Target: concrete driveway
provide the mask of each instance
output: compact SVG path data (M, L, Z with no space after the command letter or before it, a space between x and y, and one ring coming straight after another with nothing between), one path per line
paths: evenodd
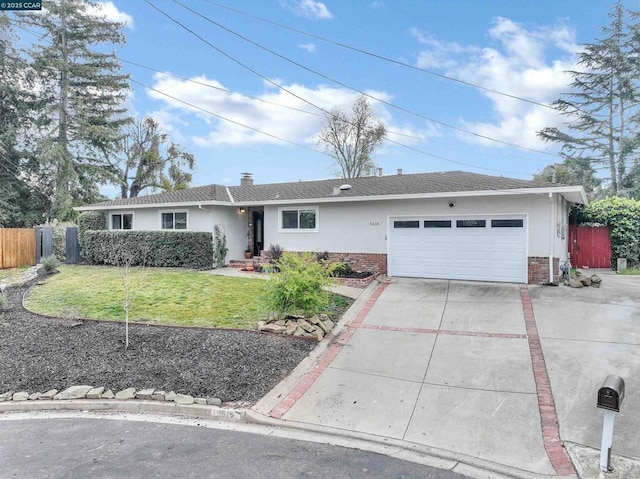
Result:
M260 412L295 423L328 427L445 451L492 469L491 464L511 472L547 476L570 476L576 474L559 440L599 447L602 413L595 408L595 392L606 374L619 374L627 379L626 414L620 414L615 445L624 444L618 451L639 458L637 431L640 427L640 394L632 378L640 376L640 354L637 347L640 340L640 277L604 276L603 288L527 287L523 285L395 278L388 284L380 284L333 345L295 385L285 382L255 408Z

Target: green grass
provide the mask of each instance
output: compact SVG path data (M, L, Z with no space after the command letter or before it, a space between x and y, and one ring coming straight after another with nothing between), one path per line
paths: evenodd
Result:
M630 268L618 272L618 274L623 275L640 275L640 268Z
M130 311L130 320L151 322L163 324L231 328L255 328L257 321L267 315L261 300L268 282L258 279L218 276L200 272L158 268L131 268L130 283L132 288L133 305ZM106 320L124 320L124 297L122 280L118 268L101 266L67 266L59 266L60 273L49 278L44 284L32 289L26 303L28 309L41 314L64 317L77 317Z

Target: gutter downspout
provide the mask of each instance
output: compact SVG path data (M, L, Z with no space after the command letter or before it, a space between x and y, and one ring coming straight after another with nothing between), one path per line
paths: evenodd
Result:
M553 193L549 192L548 195L550 202L550 215L551 219L550 228L550 233L549 237L550 239L549 252L549 256L548 260L549 262L549 282L554 283L553 259L554 249L554 231L556 223L555 219L556 215L555 208L555 204L553 196Z

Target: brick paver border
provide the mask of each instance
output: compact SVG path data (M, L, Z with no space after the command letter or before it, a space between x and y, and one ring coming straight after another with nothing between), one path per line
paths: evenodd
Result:
M554 401L536 323L532 305L527 286L522 284L520 291L528 341L537 393L544 447L550 462L559 476L569 476L577 474L567 454L560 441L558 420Z
M272 409L268 416L279 419L283 417L311 386L335 358L345 344L346 345L355 332L361 325L367 315L377 300L387 287L389 283L381 283L376 289L347 329L338 339L334 345L330 346L314 368L302 378L286 397Z

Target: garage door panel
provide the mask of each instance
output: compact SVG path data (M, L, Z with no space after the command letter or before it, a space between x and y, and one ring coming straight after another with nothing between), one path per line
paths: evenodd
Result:
M393 228L393 218L391 223L389 269L391 275L401 276L498 281L509 282L525 282L527 269L526 254L526 222L522 221L523 227L511 228L486 227L482 228L455 228L457 218L444 218L451 221L453 228L423 228L424 220L434 220L427 217L415 217L410 220L419 220L420 228ZM492 215L480 218L486 220L486 225L491 225ZM523 219L517 217L508 219ZM504 215L497 218L504 219Z

